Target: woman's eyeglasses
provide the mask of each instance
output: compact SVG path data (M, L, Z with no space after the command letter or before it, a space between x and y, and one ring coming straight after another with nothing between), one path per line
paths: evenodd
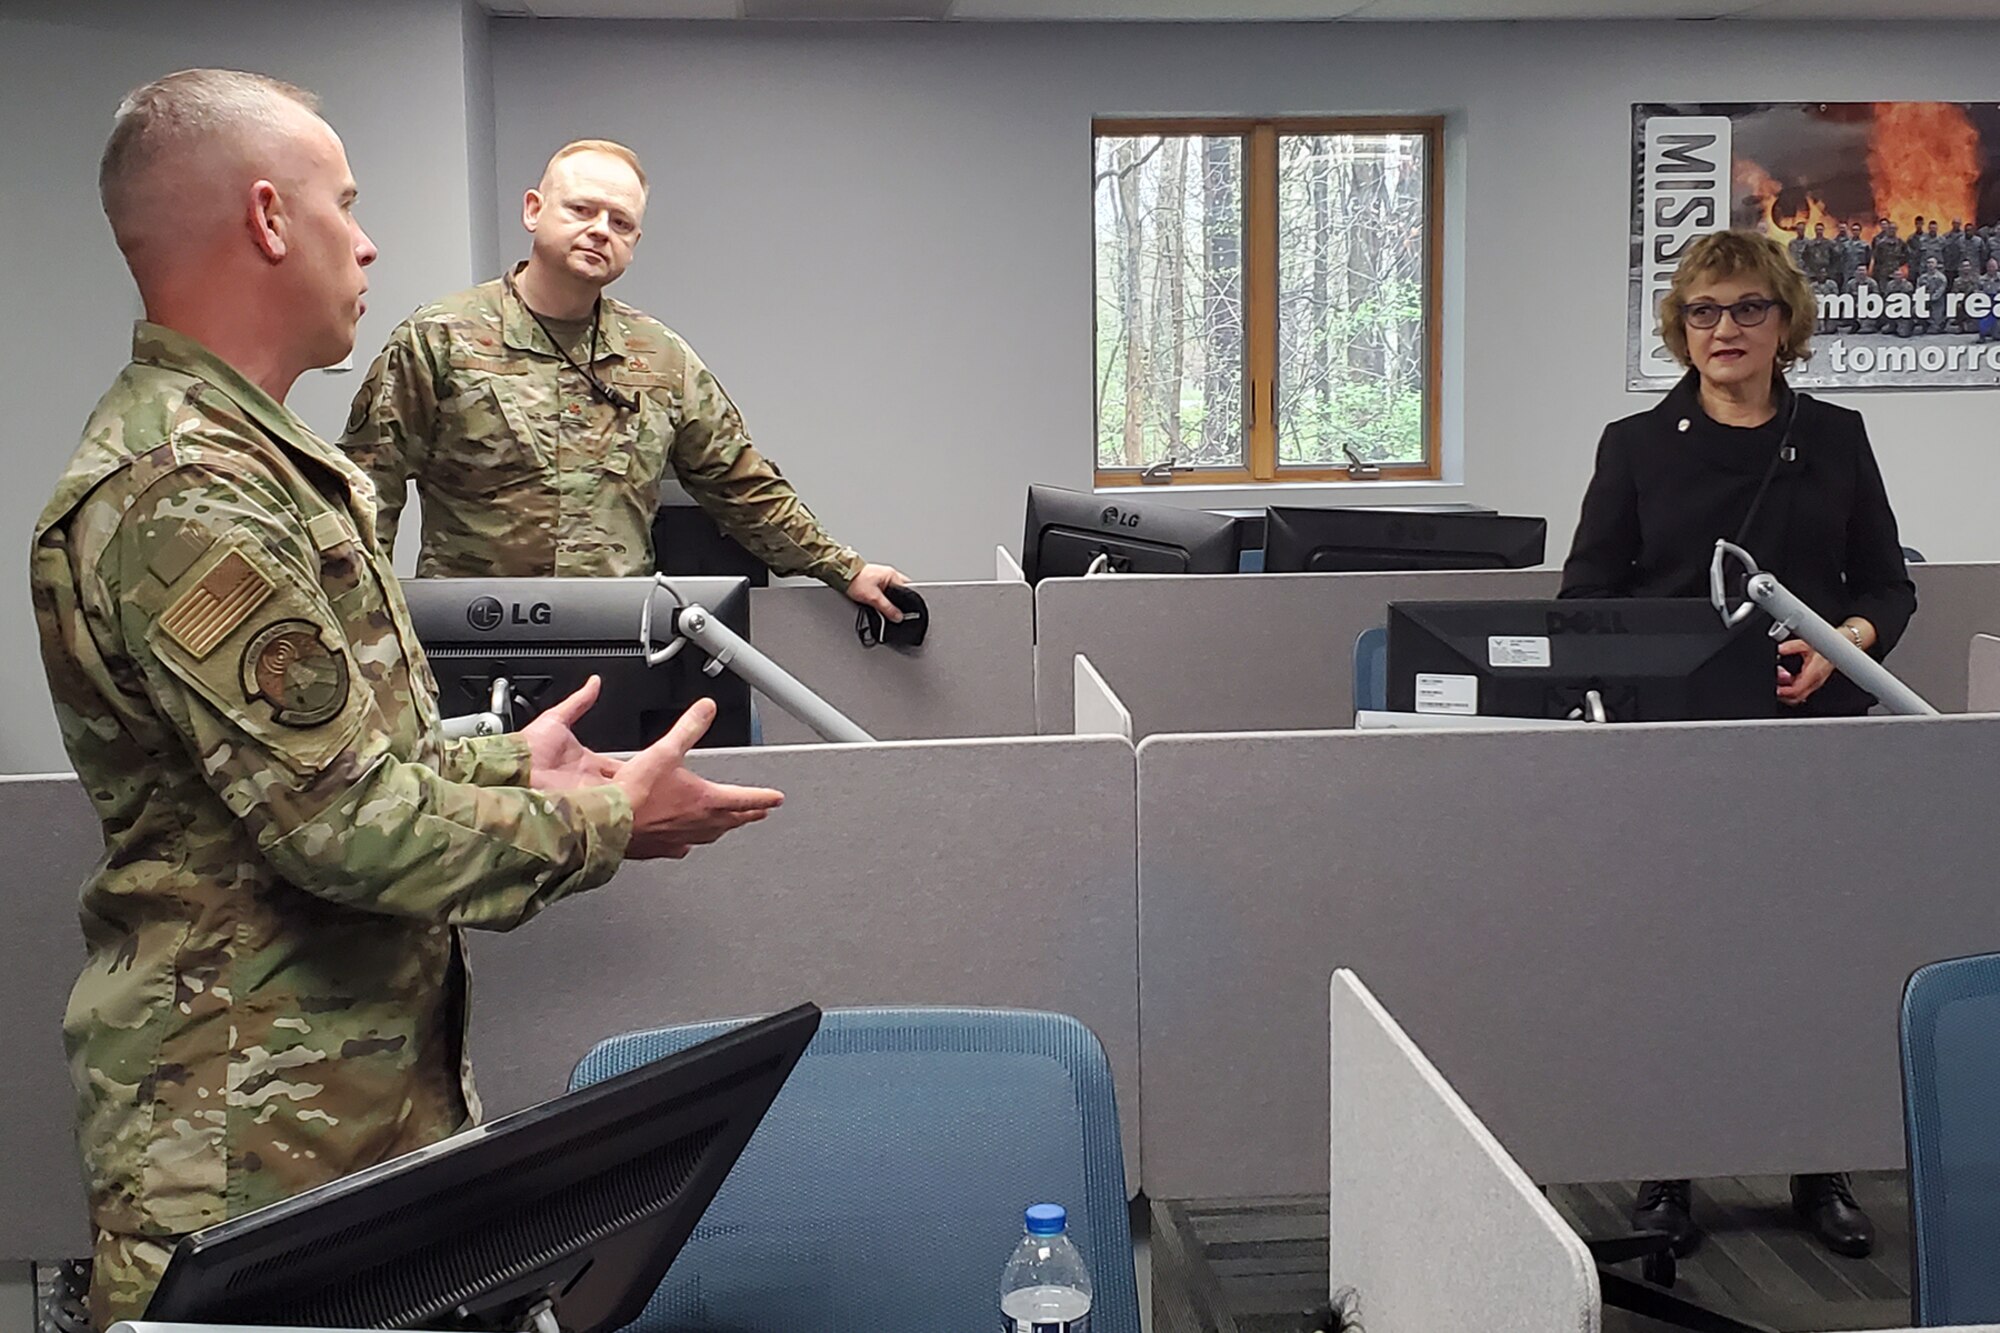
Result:
M1784 302L1766 298L1746 298L1726 306L1711 302L1693 302L1682 307L1682 318L1687 326L1705 330L1717 327L1723 314L1727 313L1738 327L1747 328L1761 325L1773 308L1787 308Z

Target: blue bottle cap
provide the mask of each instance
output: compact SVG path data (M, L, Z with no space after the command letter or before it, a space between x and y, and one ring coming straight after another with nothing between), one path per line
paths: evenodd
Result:
M1063 1233L1066 1228L1066 1211L1062 1205L1044 1203L1031 1206L1025 1211L1025 1224L1028 1234L1040 1236L1051 1236Z

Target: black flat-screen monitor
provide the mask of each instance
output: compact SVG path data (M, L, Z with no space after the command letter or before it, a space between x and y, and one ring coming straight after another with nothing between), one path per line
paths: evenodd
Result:
M489 711L494 681L504 676L513 689L515 726L521 726L583 685L593 673L603 678L599 700L574 729L583 744L603 752L637 751L658 738L699 698L714 699L718 715L701 744L708 747L739 747L751 744L750 689L741 679L727 672L711 677L701 671L707 657L691 645L661 666L649 666L639 644L641 618L649 596L654 599L655 634L663 636L672 619L672 601L648 579L646 578L411 579L402 584L413 623L438 682L442 711L446 718ZM741 578L675 579L676 587L745 639L750 638L748 587Z
M1473 512L1430 512L1369 508L1322 509L1273 506L1266 511L1264 571L1285 573L1455 570L1523 568L1541 564L1545 552L1546 519Z
M145 1314L148 1321L277 1327L514 1330L533 1327L535 1311L546 1303L563 1333L591 1333L623 1327L639 1315L814 1035L821 1011L806 1005L181 1239Z
M1093 572L1164 574L1237 572L1240 552L1237 522L1229 516L1121 495L1115 497L1044 486L1029 487L1021 565L1028 583L1048 577L1074 577Z
M720 528L707 512L691 502L659 505L651 526L657 571L676 577L746 577L752 587L769 586L770 568Z
M1767 617L1755 616L1730 629L1703 599L1580 599L1540 601L1397 602L1388 604L1388 707L1390 711L1534 718L1590 717L1593 692L1608 721L1666 721L1776 717L1777 655Z

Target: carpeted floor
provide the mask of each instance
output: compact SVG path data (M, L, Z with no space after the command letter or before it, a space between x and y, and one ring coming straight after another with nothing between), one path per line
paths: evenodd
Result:
M1675 1293L1698 1303L1786 1331L1885 1328L1908 1324L1909 1239L1903 1173L1856 1174L1855 1195L1877 1224L1875 1254L1861 1261L1834 1256L1794 1226L1785 1177L1742 1177L1696 1181L1694 1212L1708 1234L1703 1246L1681 1265ZM1299 1333L1305 1312L1326 1298L1328 1267L1326 1210L1322 1197L1152 1202L1153 1333ZM1551 1202L1582 1236L1623 1234L1634 1188L1630 1183L1552 1187ZM1605 1312L1604 1333L1657 1333L1663 1326L1613 1310Z

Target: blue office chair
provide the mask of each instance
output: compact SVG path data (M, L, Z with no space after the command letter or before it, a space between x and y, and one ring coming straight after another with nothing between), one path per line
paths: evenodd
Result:
M1118 1122L1110 1069L1095 1035L1072 1017L1023 1010L830 1009L803 1057L642 1315L631 1327L637 1333L691 1330L810 1329L836 1333L914 1333L999 1327L999 1278L1021 1234L1024 1207L1044 1200L1063 1204L1093 1280L1092 1333L1138 1333L1141 1328ZM732 1020L619 1035L599 1044L577 1067L570 1086L580 1088L712 1038L738 1025Z
M1923 1327L2000 1322L2000 1194L2000 953L1937 962L1917 970L1906 984L1901 1011L1901 1048L1912 1243L1912 1323Z
M1387 708L1387 630L1381 626L1364 630L1357 636L1353 654L1353 706L1356 711L1381 711Z
M1913 547L1903 546L1901 552L1906 563L1925 563L1925 557L1920 551Z

